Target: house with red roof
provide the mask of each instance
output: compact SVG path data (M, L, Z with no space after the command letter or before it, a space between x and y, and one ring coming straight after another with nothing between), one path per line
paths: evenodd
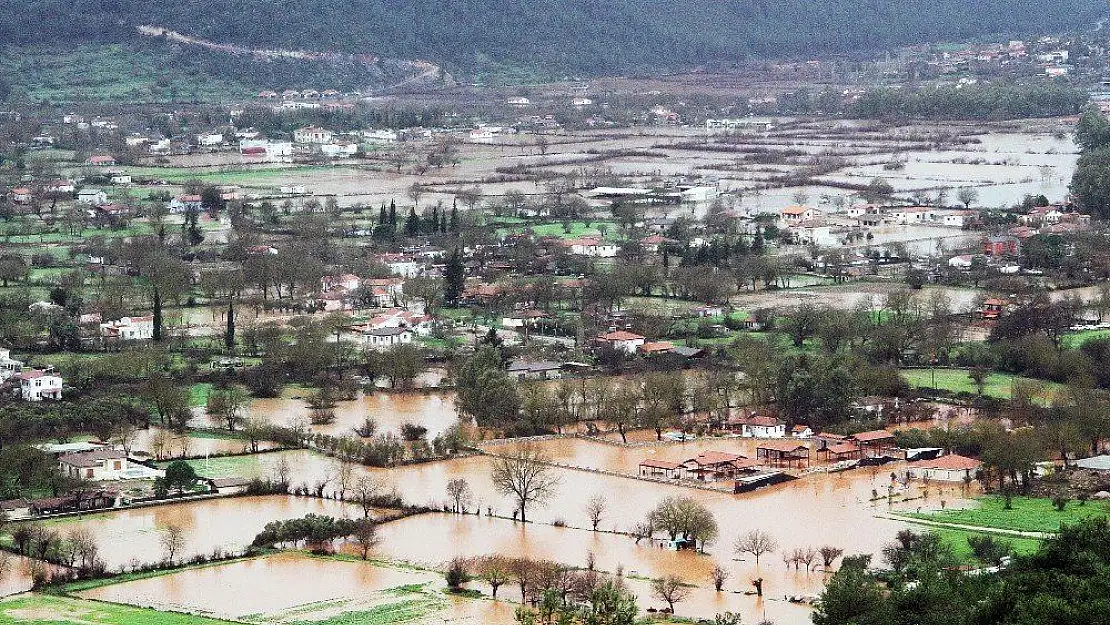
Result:
M30 401L34 402L48 400L61 400L64 381L62 377L48 371L38 370L29 370L21 373L15 377L20 383L19 391L21 398L25 401Z
M950 482L963 482L978 478L981 471L982 463L978 460L955 454L947 454L934 459L916 461L907 464L905 468L906 476L913 479L923 479Z
M678 479L681 474L682 463L657 459L645 459L639 463L639 473L640 477L645 477L661 479Z
M12 188L10 195L12 203L19 205L25 205L30 204L33 198L33 193L31 189L24 187Z
M102 167L115 166L117 163L116 159L110 155L92 155L85 163L90 166Z
M608 345L619 351L623 352L630 355L636 353L647 342L645 337L631 332L623 331L614 331L599 336L596 340L600 343Z
M751 471L755 469L756 464L742 455L709 450L681 463L681 477L693 480L707 482L734 478L738 473Z
M873 430L850 435L846 438L846 442L852 443L860 447L864 457L875 457L888 455L893 451L897 449L894 436L891 432L884 430Z

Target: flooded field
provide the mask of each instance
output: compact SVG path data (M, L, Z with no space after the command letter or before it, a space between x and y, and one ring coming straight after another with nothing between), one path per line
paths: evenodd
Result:
M81 593L86 598L153 607L162 610L184 611L250 622L267 623L318 620L347 612L374 612L404 600L417 618L404 622L423 623L513 623L512 606L486 601L455 598L443 595L443 576L435 572L349 561L339 561L294 554L279 554L251 560L187 570L169 575L105 587ZM416 586L424 587L421 591L413 591Z
M186 540L174 559L185 560L197 555L210 555L215 552L234 553L246 548L265 524L271 521L298 518L310 513L334 516L361 516L361 509L353 505L335 501L285 496L267 496L214 499L134 509L61 519L47 523L62 532L79 526L89 530L100 548L101 556L112 570L160 562L167 556L161 539L170 525L182 529Z
M423 393L398 393L382 392L364 395L354 401L339 401L334 410L336 421L331 425L311 426L314 431L336 435L348 436L369 417L376 422L380 433L389 432L398 434L403 423L412 423L427 428L429 440L442 433L458 421L453 392L429 392ZM273 399L256 399L251 403L250 414L276 424L289 425L299 421L307 423L310 410L305 399L308 393L303 390L287 389L281 397Z

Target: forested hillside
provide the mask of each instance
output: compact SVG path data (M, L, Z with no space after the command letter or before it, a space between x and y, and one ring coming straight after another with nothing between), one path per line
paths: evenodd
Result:
M139 0L10 0L0 4L0 41L12 46L33 44L118 43L134 39L134 25L153 24L217 41L244 45L364 53L402 59L426 59L462 75L500 66L530 67L570 73L593 74L686 67L710 62L726 62L752 55L775 57L872 49L914 42L968 39L983 35L1021 35L1086 28L1108 11L1108 0L768 0L430 0L180 0L168 3Z

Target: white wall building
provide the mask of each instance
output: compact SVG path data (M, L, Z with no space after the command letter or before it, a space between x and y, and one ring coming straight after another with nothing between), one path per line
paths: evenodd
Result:
M33 370L19 374L20 386L20 394L23 400L28 401L61 400L64 379L54 374L38 370Z

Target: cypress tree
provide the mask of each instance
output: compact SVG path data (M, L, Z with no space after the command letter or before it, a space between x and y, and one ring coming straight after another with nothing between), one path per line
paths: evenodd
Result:
M449 228L451 232L455 233L459 233L458 211L457 206L457 200L454 200L452 208L450 218L450 223Z
M234 351L235 347L235 335L236 331L235 320L234 301L230 297L229 300L227 314L227 321L224 340L226 349L229 351Z

